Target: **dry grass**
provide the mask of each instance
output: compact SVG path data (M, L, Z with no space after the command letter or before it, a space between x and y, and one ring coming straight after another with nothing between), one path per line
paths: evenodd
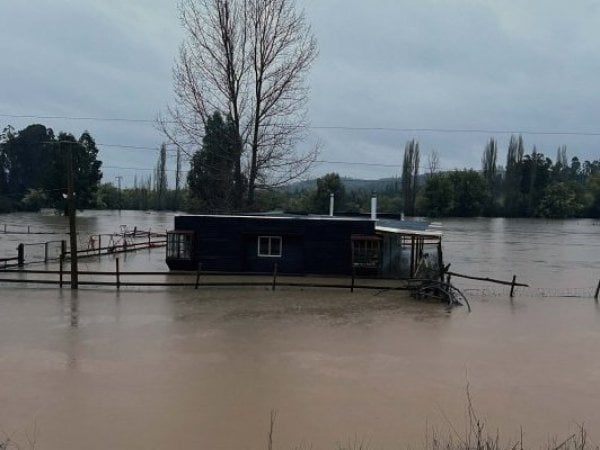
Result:
M460 434L449 421L448 424L452 430L449 434L442 436L434 428L426 429L425 450L522 450L536 448L543 450L600 450L598 445L589 439L585 426L581 424L577 425L577 431L564 439L553 438L545 446L537 447L531 447L526 445L523 439L523 429L521 428L519 437L502 443L500 437L500 432L497 428L495 431L490 430L485 421L480 418L473 404L468 383L466 389L467 405L467 418L468 422L464 433Z

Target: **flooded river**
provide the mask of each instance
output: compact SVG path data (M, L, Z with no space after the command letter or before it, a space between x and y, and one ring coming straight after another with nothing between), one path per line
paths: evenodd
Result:
M169 449L173 448L266 449L270 411L277 410L274 434L275 449L332 449L348 443L367 443L372 450L423 447L427 427L435 427L440 434L464 433L467 383L478 414L507 441L523 432L526 445L541 446L554 436L565 437L583 422L597 442L600 438L600 306L589 296L600 277L600 224L596 221L544 221L481 219L444 221L444 254L456 272L507 279L516 274L544 294L528 289L512 300L501 290L480 291L480 282L458 282L470 295L472 314L462 307L449 311L439 304L420 303L395 292L281 289L141 289L107 290L86 288L74 293L54 288L0 286L0 443L3 434L25 444L33 437L39 449ZM120 217L105 212L81 219L82 229L105 232L116 231L120 223L158 230L171 227L172 214L123 213ZM127 268L164 270L164 248L127 255ZM53 216L5 215L0 221L56 228L67 223ZM0 235L0 248L12 248L17 235ZM553 298L552 292L577 296Z

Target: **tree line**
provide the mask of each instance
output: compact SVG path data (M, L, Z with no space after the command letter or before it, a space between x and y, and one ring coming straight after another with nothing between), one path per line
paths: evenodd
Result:
M483 151L481 171L467 170L429 174L421 190L417 209L420 214L431 216L490 216L564 218L577 217L600 217L600 160L582 161L575 155L569 160L566 146L561 146L557 149L555 161L545 155L534 146L530 152L526 152L522 136L512 136L509 142L504 166L498 164L498 142L492 138L486 144Z
M52 129L39 124L30 125L19 132L8 126L0 136L0 211L35 210L45 207L64 211L67 186L67 155L72 152L75 163L75 187L77 208L181 210L210 213L228 213L236 211L236 133L230 118L214 113L208 120L201 147L192 155L187 179L183 179L181 167L183 156L177 149L175 175L169 180L167 165L167 150L165 144L160 147L154 170L148 175L134 178L133 186L121 187L112 182L102 183L101 165L95 141L89 132L85 132L78 138L67 132L54 133ZM566 146L558 147L554 161L534 147L527 153L522 136L512 136L506 151L505 164L500 164L496 139L489 139L482 152L481 170L466 169L440 172L438 153L428 154L426 168L422 174L420 145L415 139L406 143L402 165L402 176L376 187L380 211L411 216L486 216L562 218L573 217L600 217L600 160L582 161L576 156L569 158ZM329 213L330 194L334 193L336 214L368 213L373 190L348 188L344 180L338 173L329 173L317 179L311 188L296 190L285 187L256 190L253 208L245 211L281 210L320 214Z
M60 212L66 211L67 178L68 174L68 158L72 153L74 172L74 190L77 209L107 209L176 210L182 208L186 203L187 194L181 175L182 156L179 149L176 154L176 168L173 181L174 188L170 188L167 173L167 150L164 144L160 148L155 168L151 174L139 178L135 176L133 186L122 187L111 182L102 183L102 162L98 156L99 151L91 134L86 131L78 139L68 132L59 132L57 136L52 129L40 124L32 124L18 131L9 126L5 128L0 136L0 212L25 211L37 211L43 208L52 208Z
M61 132L56 136L52 129L39 124L35 124L18 131L11 127L6 127L0 136L0 211L6 212L16 210L38 210L42 207L51 207L63 211L66 207L65 197L67 190L67 182L69 162L68 158L72 157L74 170L74 189L78 208L89 208L95 204L97 188L102 177L101 167L102 162L97 159L98 149L92 136L86 131L77 139L71 133Z

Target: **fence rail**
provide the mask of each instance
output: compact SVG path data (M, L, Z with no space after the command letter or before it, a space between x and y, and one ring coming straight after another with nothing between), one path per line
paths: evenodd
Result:
M32 225L28 224L22 224L2 223L0 226L0 233L5 234L23 234L46 235L64 235L69 233L69 231L66 227L64 230L56 230L50 231L44 230Z
M119 258L116 257L114 271L78 271L78 284L90 286L110 286L118 288L125 287L193 287L197 289L201 287L224 286L232 287L253 286L265 286L275 290L278 286L297 287L333 288L353 289L369 289L382 291L393 290L413 290L415 285L425 280L413 279L398 279L358 278L354 275L326 276L294 274L278 274L276 263L272 273L234 272L202 272L200 265L197 271L130 271L124 272L120 270ZM60 259L59 270L12 269L8 270L0 270L0 283L35 284L58 285L62 287L70 284L70 272L64 268L64 259ZM46 275L42 278L32 278L28 275Z
M138 231L136 227L133 232L122 233L86 235L87 243L80 240L77 251L78 257L99 256L126 252L148 248L161 247L166 245L166 234L156 233L149 231ZM17 245L17 255L0 258L0 268L17 265L21 266L32 263L46 263L59 260L62 254L66 259L71 255L67 240L50 240L45 242L21 243Z
M0 258L0 269L5 269L12 266L17 266L18 264L19 258L17 257L13 257L11 258Z
M365 289L384 291L398 290L403 291L413 290L424 279L395 279L362 278L354 276L324 276L293 274L278 274L276 264L272 273L226 272L216 272L202 271L200 266L197 271L121 271L118 256L115 260L115 271L79 271L79 285L86 286L113 287L119 288L124 287L192 287L196 289L203 287L270 287L274 290L278 287L322 288ZM462 291L466 294L485 296L520 297L554 298L594 298L598 300L599 287L566 288L550 288L518 287L512 292L512 286L495 288L489 287L466 288ZM63 267L63 259L58 270L14 269L0 269L0 283L57 285L61 287L70 285L70 272ZM29 275L44 275L44 278L33 278Z

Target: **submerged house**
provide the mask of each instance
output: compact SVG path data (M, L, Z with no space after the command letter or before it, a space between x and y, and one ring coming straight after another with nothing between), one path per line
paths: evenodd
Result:
M279 273L305 275L349 275L391 278L439 278L442 274L441 232L429 230L429 223L400 220L348 217L283 215L183 215L175 217L174 230L167 232L167 247L166 262L170 270L196 270L235 273L271 273L276 268Z

